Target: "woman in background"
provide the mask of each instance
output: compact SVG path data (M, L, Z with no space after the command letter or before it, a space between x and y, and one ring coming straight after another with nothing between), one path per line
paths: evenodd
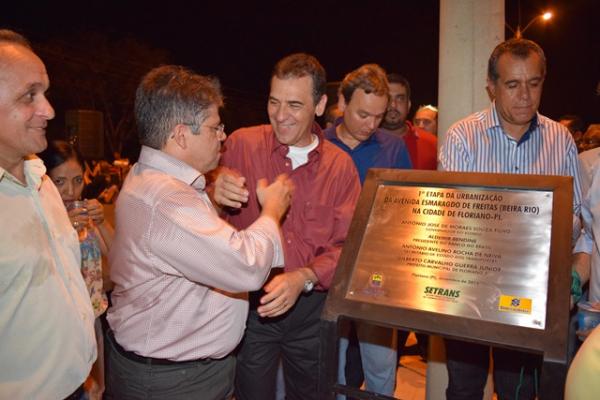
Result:
M95 316L95 329L98 347L98 357L86 382L85 388L90 400L101 399L104 386L103 336L99 317L106 311L108 304L107 297L103 287L102 255L107 255L114 233L113 228L105 221L103 205L96 199L81 200L81 195L84 188L83 165L83 159L71 145L63 141L52 141L44 152L39 154L47 169L47 174L55 184L65 205L70 219L79 236L82 260L81 270L85 283L88 288Z

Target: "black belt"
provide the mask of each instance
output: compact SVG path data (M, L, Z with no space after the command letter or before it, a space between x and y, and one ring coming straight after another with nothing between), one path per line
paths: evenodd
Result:
M119 344L114 337L114 334L112 330L108 330L108 336L112 343L114 347L120 355L132 361L148 365L179 365L189 363L196 363L200 362L202 363L211 361L211 359L202 359L183 361L174 361L166 359L162 359L142 356L130 351L128 351L123 348Z
M82 383L72 394L71 394L64 399L65 400L79 400L82 396L84 392L84 387Z

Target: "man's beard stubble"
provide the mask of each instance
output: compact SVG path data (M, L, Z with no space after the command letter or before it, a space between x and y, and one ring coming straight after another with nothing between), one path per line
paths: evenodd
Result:
M395 121L389 121L384 117L383 121L381 123L381 127L388 130L395 130L400 128L404 126L405 120L400 118L399 118ZM393 111L399 116L400 115L397 111Z

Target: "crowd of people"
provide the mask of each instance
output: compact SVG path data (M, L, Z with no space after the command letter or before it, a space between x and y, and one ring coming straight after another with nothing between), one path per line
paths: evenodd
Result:
M535 42L513 38L497 45L489 58L487 87L492 99L490 106L451 125L438 147L436 106L420 106L410 121L411 85L400 73L388 73L376 64L365 64L347 74L340 85L337 101L327 108L325 69L315 57L301 52L281 58L272 69L267 109L270 124L241 128L227 136L218 111L224 104L219 81L174 64L155 68L143 77L135 94L135 116L142 153L121 184L98 166L95 176L106 185L89 196L94 174L71 143L46 140L45 129L55 113L46 96L50 81L44 65L23 35L0 29L0 212L4 228L0 236L0 360L0 398L99 399L319 399L320 316L368 169L386 168L569 176L573 178L573 224L575 233L572 295L578 297L589 280L589 301L600 302L598 219L600 215L599 150L587 150L600 140L600 124L585 129L577 116L566 116L558 123L537 112L547 68L544 52ZM408 332L356 322L345 325L339 343L338 382L393 397L398 363ZM490 366L490 347L448 338L446 342L448 379L447 399L481 399ZM494 387L499 399L534 399L542 361L540 355L493 347ZM595 383L580 384L598 370L599 358L594 353L600 334L593 332L577 356L565 391L571 399L593 398ZM107 221L103 204L116 199L115 230ZM315 121L326 113L324 130ZM421 345L426 347L427 335L417 335Z

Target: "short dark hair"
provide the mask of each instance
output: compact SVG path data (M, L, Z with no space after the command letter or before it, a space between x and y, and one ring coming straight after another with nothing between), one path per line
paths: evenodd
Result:
M403 76L397 73L389 73L387 76L388 81L391 85L393 83L400 84L406 89L407 99L410 100L411 98L411 89L409 81Z
M210 106L214 105L220 108L223 104L223 98L219 82L216 78L199 75L188 69L181 66L171 65L156 67L146 74L137 88L135 102L135 115L140 143L156 149L162 149L166 143L169 135L174 126L178 124L190 124L193 133L199 132L200 126L207 117L207 112Z
M38 154L44 163L48 173L52 171L55 168L61 165L71 159L73 159L84 169L84 163L82 155L76 148L66 141L58 140L50 142L45 150Z
M304 53L296 53L287 56L277 62L272 72L271 77L276 77L280 79L297 78L308 76L312 77L313 89L313 97L315 106L326 92L326 74L324 68L314 56Z
M346 103L350 102L353 94L356 89L362 89L368 94L372 93L378 96L389 96L389 86L385 71L378 64L366 64L347 74L342 82L339 90L343 97Z
M538 54L542 62L542 75L545 76L546 72L546 59L542 48L536 43L528 39L516 38L512 38L497 45L490 56L488 63L488 79L494 82L498 81L499 75L497 68L498 60L503 54L508 53L515 57L522 59L526 59L532 54Z
M25 47L31 51L31 46L29 41L22 35L14 31L7 29L0 29L0 43L7 43L20 45Z

